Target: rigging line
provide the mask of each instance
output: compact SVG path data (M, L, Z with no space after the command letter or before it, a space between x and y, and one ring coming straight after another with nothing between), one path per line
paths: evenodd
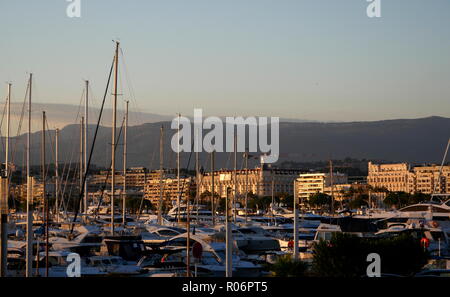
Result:
M46 119L46 127L47 127L46 131L48 138L49 140L50 138L50 144L52 155L51 153L52 159L52 161L55 162L55 158L54 156L55 152L54 147L55 143L54 138L55 140L55 133L53 133L53 138L52 135L47 118Z
M15 160L15 155L17 151L17 147L19 142L20 142L20 137L19 137L22 127L23 120L25 112L26 102L27 104L27 98L29 90L29 83L27 83L27 86L22 107L21 115L17 129L16 137L14 139L14 145L13 147L11 159L14 164ZM22 162L22 166L25 164L23 164L25 161L24 154ZM25 153L25 149L24 152Z
M89 170L92 157L99 128L104 106L106 99L113 70L116 56L114 57L112 62L108 79L104 94L103 100L99 115L95 132L92 143L88 161L86 168L86 172L90 171ZM75 222L78 215L79 209L79 205L84 193L84 185L86 181L86 174L84 174L82 185L82 190L78 198L75 215L74 218L73 222ZM74 224L72 224L70 233L74 232L73 231ZM111 215L114 216L114 214Z
M120 48L121 53L122 57L122 63L124 67L123 67L125 71L125 77L127 81L127 85L129 89L132 99L136 99L135 98L134 86L132 85L128 71L128 69L124 54L122 48Z
M48 138L50 139L50 145L52 153L51 154L51 159L55 165L55 172L56 170L56 157L55 159L56 153L54 147L55 147L56 137L56 131L53 138L51 135L48 120L48 118L46 118L46 122ZM49 175L50 167L51 162L50 162L47 168L47 173L45 174ZM55 189L55 193L57 191L56 195L60 194L61 190L60 187L59 189ZM57 204L55 207L58 212L59 210L59 208ZM54 177L56 182L57 177L55 175ZM61 181L61 177L60 178L59 176L58 181Z
M46 126L46 133L48 138L45 139L50 139L51 155L51 157L46 167L46 175L47 177L51 175L49 173L50 171L50 165L53 163L51 162L55 163L55 159L54 140L50 132L50 130L47 118L47 116L45 120ZM44 145L46 145L45 142Z
M5 152L5 156L6 154L6 146L4 142L4 140L2 136L2 128L5 114L8 103L8 101L10 105L11 98L10 96L5 98L5 102L4 106L1 120L0 125L0 137L3 151ZM6 172L6 174L8 182L8 187L10 187L11 175L13 175L8 173L10 172ZM14 206L13 206L15 209L15 199L13 199L13 202ZM5 134L9 134L7 130ZM5 164L6 162L6 157L5 160ZM7 124L8 126L8 123Z
M72 176L71 181L72 182L68 183L69 190L69 194L67 198L66 207L66 212L67 210L67 209L70 205L70 201L74 199L71 198L73 198L74 186L75 188L78 183L78 175L77 177L79 170L79 163L74 163L75 165L75 167L73 171L72 172Z
M73 154L74 152L72 150L72 154L68 163L66 162L65 162L62 174L61 177L63 181L65 179L66 181L63 188L62 192L62 196L64 196L66 187L67 185L68 178L70 174L73 162L72 163L73 158ZM66 171L67 168L67 173ZM65 176L67 177L64 177Z
M159 146L159 143L155 143L155 146L153 150L152 151L152 156L150 162L149 167L148 169L150 174L150 171L153 171L153 163L155 155L155 151L158 149L155 147ZM137 216L137 220L139 220L142 210L144 198L144 195L142 195L138 212ZM163 193L164 191L164 186L165 188L164 184L161 190ZM145 179L145 183L147 182L147 179ZM145 188L145 184L144 185Z
M72 147L70 158L68 163L64 161L64 165L61 177L62 180L64 180L64 175L66 175L67 174L66 179L66 183L65 181L64 186L61 193L63 198L61 199L64 199L64 194L65 196L68 181L71 171L73 164L74 154L77 153L76 150L76 146L74 145L75 141L75 138L73 138L70 146ZM78 114L77 117L78 119Z
M64 184L63 186L62 195L61 194L62 198L61 203L63 203L63 205L65 201L64 198L66 195L66 189L68 186L68 182L70 175L70 171L71 173L70 169L72 165L72 163L70 163L69 170L67 173L66 177L64 178L64 174L62 177ZM65 182L64 180L65 179Z
M4 151L6 150L5 147L4 141L2 135L2 127L5 113L6 113L7 102L5 102L4 106L1 120L0 125L0 137L2 145L3 152Z
M111 162L110 160L110 165L106 175L105 180L102 186L101 191L101 195L98 202L97 206L96 213L98 213L100 206L103 200L104 193L108 184L108 180L111 173L112 160ZM125 118L124 118L121 126L117 138L116 136L115 149L118 146L122 132L125 122Z
M132 104L135 106L135 110L136 110L135 116L137 119L137 124L144 124L144 122L142 119L142 115L138 112L141 110L138 105L135 94L134 87L131 81L129 73L123 50L121 49L120 49L122 57L122 62L126 81Z
M65 194L69 176L71 171L74 155L76 153L77 147L75 144L76 138L71 138L70 148L71 147L72 148L70 156L69 165L67 165L67 162L64 162L63 170L62 171L61 178L62 182L64 180L64 176L66 173L66 169L68 170L67 172L67 176L66 181L63 188L61 192L62 196L62 203L64 200L64 196ZM83 89L81 94L77 112L75 119L75 125L77 125L81 110L83 102L83 98L85 93L85 90ZM53 145L52 148L53 150Z
M64 164L62 175L63 179L65 174L66 175L69 176L72 168L75 151L76 150L74 145L73 144L74 141L73 141L71 146L72 148L70 158L67 163L66 161ZM63 195L65 192L66 191L63 191ZM66 171L67 169L67 173Z
M97 102L96 101L96 97L92 87L92 83L90 81L89 83L89 100L91 104L88 105L93 106L95 106ZM91 111L92 113L92 110Z
M83 100L84 94L84 89L83 89L78 106L77 114L75 118L75 125L77 125ZM76 149L76 147L75 143L76 139L75 138L71 138L70 146L72 149L70 160L69 168L70 170L72 159L73 161L73 156ZM67 164L65 161L62 173L64 175L66 168Z
M188 171L189 173L189 168L192 155L192 153L194 149L194 140L193 138L192 143L191 150L189 156L187 164L187 167L185 168L186 172L186 176L183 180L182 186L180 192L179 191L178 196L180 199L181 202L181 197L184 190L185 185L187 177ZM187 197L185 198L189 199L189 197Z
M70 186L69 192L65 206L65 213L67 214L68 209L70 205L71 204L69 204L72 197L72 194L75 183L73 182L71 182L69 188ZM76 173L77 172L79 168L78 164L76 164L74 174L73 172L72 178L75 179L77 178Z

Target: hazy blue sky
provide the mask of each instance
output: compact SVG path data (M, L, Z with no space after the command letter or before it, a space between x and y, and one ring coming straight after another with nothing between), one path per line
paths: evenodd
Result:
M28 71L35 75L35 101L42 102L79 104L84 79L91 79L97 107L103 92L114 49L113 38L121 40L128 72L135 94L134 98L130 95L124 70L122 80L125 98L134 99L131 108L162 114L192 114L194 107L203 108L206 115L264 115L327 121L369 120L419 117L437 115L450 117L450 0L382 0L382 17L378 19L366 17L366 0L138 0L130 1L108 0L82 0L82 18L67 18L65 0L0 0L0 82L13 81L15 101L23 100Z

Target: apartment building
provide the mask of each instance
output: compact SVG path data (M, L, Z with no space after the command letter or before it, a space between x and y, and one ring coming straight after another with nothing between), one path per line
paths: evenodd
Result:
M409 192L413 186L414 180L410 167L407 163L385 164L374 164L370 161L368 164L368 175L367 180L368 184L375 188L378 187L380 188L383 187L390 191L400 191Z
M140 188L144 188L147 181L151 179L159 178L159 171L150 171L146 168L142 167L133 167L127 169L126 176L126 183L127 187L131 188L135 187ZM111 183L111 174L108 175L109 171L101 171L100 173L93 176L89 178L89 184L94 185L103 185L105 182L110 185ZM124 179L124 175L122 171L117 170L115 177L115 186L123 186Z
M296 180L296 186L297 196L299 200L306 200L312 195L316 193L325 193L329 195L333 194L334 198L339 198L343 189L349 188L347 175L342 173L333 173L332 175L329 173L303 173L305 174L300 174Z
M155 205L158 203L161 196L161 188L164 202L176 202L178 198L180 191L181 193L181 201L184 201L188 196L189 198L189 193L195 191L196 187L195 183L195 179L192 177L186 177L180 178L180 183L178 183L177 177L173 175L164 176L162 180L162 187L161 184L161 178L159 174L153 178L148 179L144 187L144 199L150 200Z
M274 194L283 193L293 194L293 183L301 171L293 169L272 169L261 166L263 167L245 170L237 170L236 173L232 170L223 170L215 171L213 176L210 172L203 173L200 177L200 193L207 192L212 192L212 181L214 175L214 191L222 198L226 197L228 187L234 190L235 181L236 179L236 194L238 199L241 199L245 197L245 193L252 193L260 197L271 196L273 191Z
M425 166L417 166L413 168L406 163L388 164L374 164L370 162L368 164L368 175L367 180L369 185L373 187L383 187L390 191L401 191L411 193L419 192L429 194L435 193L446 194L450 194L450 166L443 166L442 171L439 178L441 167L437 165Z
M44 189L44 185L41 180L35 177L31 177L32 197L33 201L42 201ZM27 200L27 183L16 185L10 185L10 194L17 199L22 200ZM46 184L46 191L47 195L54 195L54 185L51 181Z
M435 190L435 193L450 193L450 166L444 166L441 173L439 178L440 166L421 166L413 168L415 179L415 184L414 182L415 191L428 194L432 194Z

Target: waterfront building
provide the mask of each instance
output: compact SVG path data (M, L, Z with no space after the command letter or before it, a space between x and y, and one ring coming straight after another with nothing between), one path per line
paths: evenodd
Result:
M414 193L418 192L427 194L431 194L434 192L438 194L450 194L450 166L443 166L440 178L439 173L442 167L438 165L417 166L413 167L406 163L386 164L374 164L370 161L368 164L368 175L367 180L369 185L375 188L385 188L389 191L401 191L409 193Z
M316 193L325 193L329 195L333 194L334 198L338 198L342 196L342 190L349 189L351 185L348 184L348 178L346 174L340 173L333 173L332 176L328 173L305 173L299 175L297 179L297 187L296 191L299 199L305 201L312 195Z

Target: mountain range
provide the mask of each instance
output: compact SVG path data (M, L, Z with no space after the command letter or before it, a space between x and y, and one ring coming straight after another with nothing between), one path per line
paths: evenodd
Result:
M366 122L327 123L311 122L280 122L280 155L279 162L287 161L304 162L334 159L354 158L372 160L383 160L395 162L426 163L441 163L446 145L450 136L450 118L436 117L426 117L428 118L387 120ZM170 147L171 138L176 131L171 129L169 121L155 122L129 126L127 134L128 141L127 166L159 167L159 149L160 127L164 126L164 167L176 167L176 155ZM59 154L60 162L79 162L79 140L80 130L79 125L70 124L60 130L59 145ZM93 153L92 163L98 166L110 167L111 157L111 128L100 125ZM25 155L26 133L11 139L11 148L14 163L21 165ZM31 160L34 165L40 164L40 148L42 133L39 131L32 133ZM233 153L216 153L216 168L231 168L233 164ZM54 130L49 130L46 137L46 159L49 163L54 161ZM189 161L190 168L194 168L194 154L181 153L181 167L186 167ZM121 168L123 144L121 139L117 148L116 164ZM209 168L210 157L205 153L200 153L200 162L203 167ZM259 164L258 153L254 153L249 162L249 166L253 167ZM92 141L96 125L89 125L89 140ZM238 155L238 168L242 168L242 154Z

